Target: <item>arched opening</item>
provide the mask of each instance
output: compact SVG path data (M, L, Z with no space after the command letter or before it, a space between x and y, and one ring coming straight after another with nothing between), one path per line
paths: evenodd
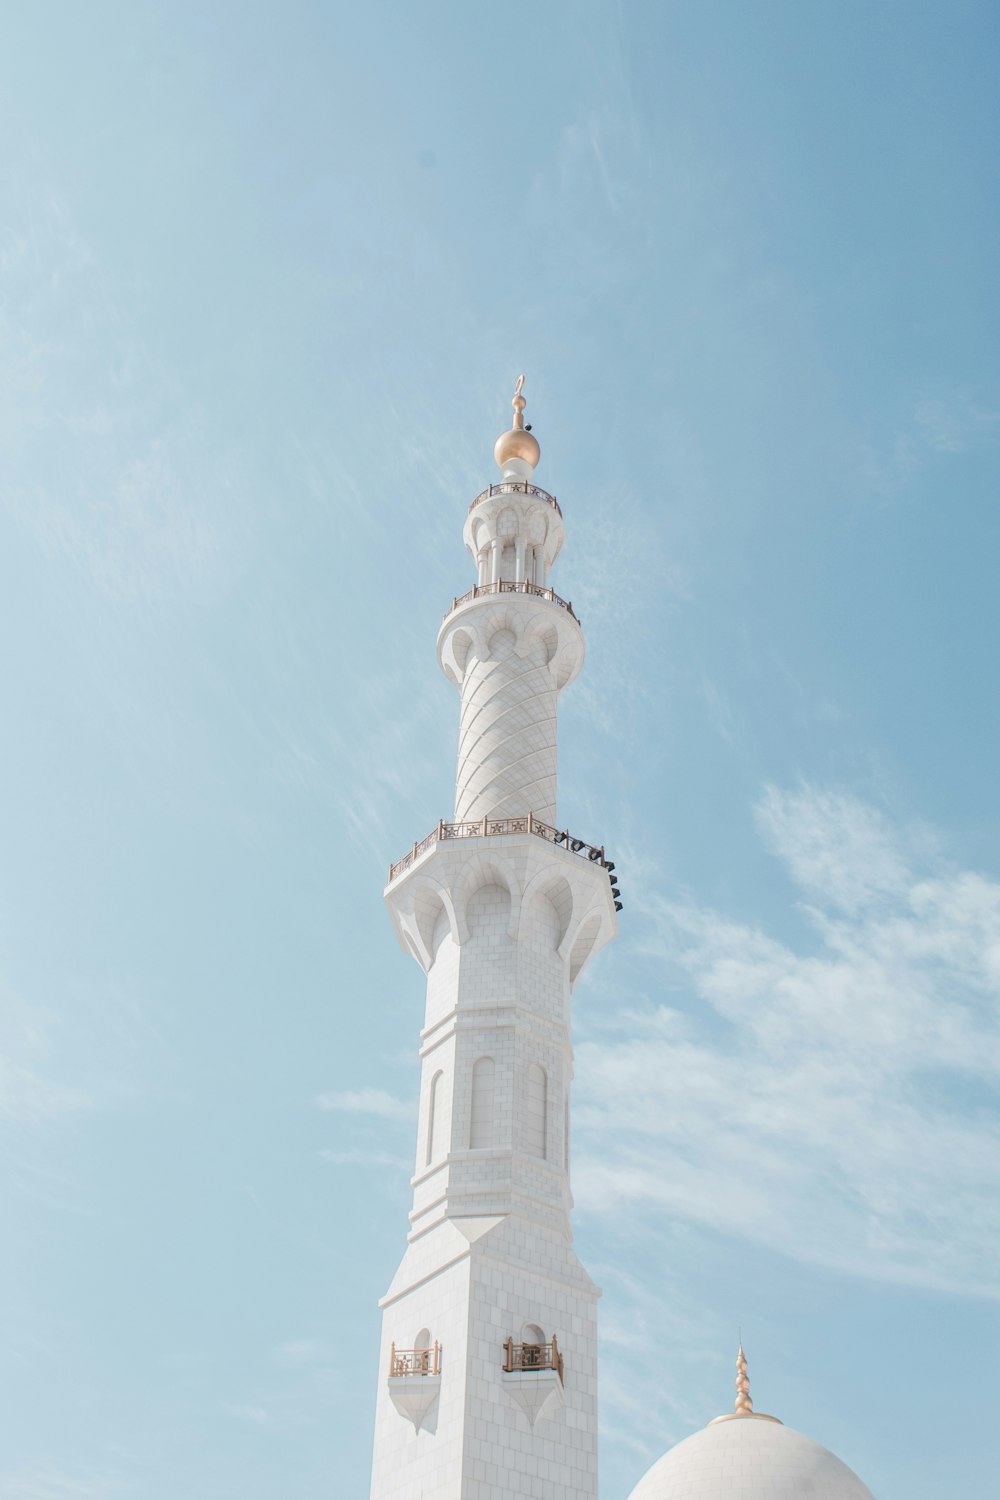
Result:
M527 1072L524 1106L523 1135L524 1150L530 1155L545 1159L547 1144L547 1076L544 1069L537 1064L531 1064Z
M483 883L470 895L466 909L466 920L472 939L486 938L488 942L497 931L504 932L510 921L511 900L510 893L506 886L496 882L495 876L491 883Z
M483 1149L494 1145L495 1086L495 1066L492 1057L479 1057L473 1067L469 1145L471 1149Z
M442 1109L442 1090L443 1070L438 1070L431 1080L428 1108L426 1154L425 1164L429 1166L435 1158L435 1151L440 1149L440 1140L443 1124L441 1117Z

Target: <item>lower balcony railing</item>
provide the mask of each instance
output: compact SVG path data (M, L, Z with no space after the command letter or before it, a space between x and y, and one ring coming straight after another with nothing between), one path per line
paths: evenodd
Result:
M505 1358L503 1369L505 1373L551 1370L557 1371L561 1382L564 1378L564 1361L554 1336L550 1342L542 1343L516 1343L509 1338L503 1346Z
M606 861L604 848L593 846L571 835L568 830L559 830L530 813L524 816L497 819L485 818L472 821L448 822L442 821L423 839L419 841L399 860L389 867L388 884L394 880L412 865L419 856L439 841L471 838L531 834L556 845L560 845L583 858L599 864L611 873L615 867Z
M394 1342L391 1346L389 1377L440 1375L440 1345L436 1340L434 1345L426 1348L406 1349L397 1349Z
M520 594L540 597L561 607L579 624L571 603L561 598L550 588L529 581L500 580L493 583L477 585L462 595L454 598L452 606L445 613L445 620L457 608L477 598L501 594Z

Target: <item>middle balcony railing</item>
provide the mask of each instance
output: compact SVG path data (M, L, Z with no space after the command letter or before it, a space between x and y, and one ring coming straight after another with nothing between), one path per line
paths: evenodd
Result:
M492 595L507 594L519 594L539 597L560 606L579 624L579 620L574 611L571 603L561 598L551 588L526 580L500 580L493 583L476 585L461 596L454 597L451 607L444 613L445 620L457 608L475 599Z
M471 821L447 822L443 820L399 860L389 867L388 880L390 884L407 869L427 850L440 841L473 838L530 834L568 850L613 872L614 867L607 862L603 846L592 846L565 830L558 829L529 813L523 816L498 819L484 818Z

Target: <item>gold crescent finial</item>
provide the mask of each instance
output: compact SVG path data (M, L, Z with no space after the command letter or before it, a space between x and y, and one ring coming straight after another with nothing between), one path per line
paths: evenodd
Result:
M522 390L525 382L525 377L523 373L518 377L512 402L514 413L512 431L524 431L523 411L526 405L526 401L522 394Z

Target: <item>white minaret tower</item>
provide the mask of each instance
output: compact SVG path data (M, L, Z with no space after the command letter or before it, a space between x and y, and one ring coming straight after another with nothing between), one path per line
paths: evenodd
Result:
M454 600L437 635L438 661L461 698L454 822L443 821L390 869L386 898L400 942L427 974L417 1148L408 1247L384 1300L371 1500L595 1500L597 1489L596 1289L571 1248L569 1171L570 1003L572 986L586 963L617 931L618 890L604 852L558 827L556 807L556 720L558 695L582 667L585 646L577 617L547 583L565 536L557 500L530 481L541 450L523 421L522 375L515 391L513 426L494 447L502 478L473 499L463 533L476 569L476 585Z

